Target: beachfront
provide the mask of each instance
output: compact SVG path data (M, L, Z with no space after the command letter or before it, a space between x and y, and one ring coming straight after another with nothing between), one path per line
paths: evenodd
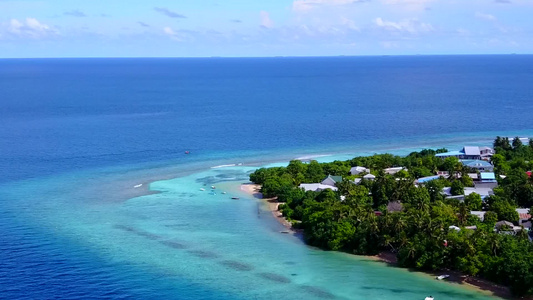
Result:
M522 240L521 247L513 251L527 251L530 244L527 237L530 225L529 209L520 208L504 211L499 210L493 211L496 207L495 201L504 196L499 188L497 196L492 192L501 180L504 189L510 182L511 173L505 173L505 163L498 155L503 152L521 154L533 150L533 142L523 145L521 139L515 138L511 146L509 140L498 137L495 142L496 151L486 147L466 147L461 151L454 152L425 150L419 153L412 152L406 159L423 158L442 165L438 175L410 179L413 173L406 167L389 167L372 174L368 168L353 165L358 164L376 166L371 162L385 159L392 161L400 159L385 155L377 155L365 158L355 158L344 163L351 163L352 169L341 162L320 165L315 160L306 165L299 161L292 161L286 169L277 168L270 173L270 169L260 169L249 176L253 182L265 184L261 187L254 185L242 185L242 189L261 199L263 195L257 191L266 192L270 197L269 206L275 218L286 226L295 225L304 232L305 240L312 245L329 250L338 250L368 255L374 253L380 248L378 257L383 257L388 263L405 267L415 267L405 261L414 258L416 254L406 254L403 249L406 245L385 235L385 244L376 240L371 248L350 250L339 238L344 239L346 243L353 238L352 233L344 237L340 236L333 241L320 241L325 235L316 236L316 231L326 230L325 236L335 234L335 227L326 227L332 220L350 220L342 215L352 215L352 209L358 215L356 223L362 226L367 222L374 222L372 226L385 226L385 229L372 229L375 231L387 230L388 222L396 217L396 222L406 222L400 220L404 210L413 207L418 218L425 218L416 211L428 209L429 203L417 202L423 194L407 201L409 194L432 189L434 193L428 195L428 201L435 202L436 207L448 206L450 210L455 206L457 210L456 215L448 215L456 221L443 223L436 235L444 243L443 252L449 252L448 247L458 247L460 240L456 239L459 232L468 234L463 235L466 239L487 233L498 239L512 243ZM495 295L510 297L510 292L519 293L515 284L511 290L479 278L467 276L472 271L464 271L465 275L448 270L448 266L428 266L424 268L451 273L446 275L451 281L470 284L482 289L492 291ZM377 200L375 192L384 187L383 179L388 176L394 180L389 183L395 184L400 194L393 191L392 198L386 198L388 204L372 211L365 201ZM309 205L314 197L320 200L310 208L312 213L317 210L325 210L317 215L302 217L298 205ZM314 172L324 172L321 168L338 168L336 176L313 175L310 171L312 166ZM306 177L323 178L322 182L294 185L297 177L302 179ZM477 211L483 207L489 212L485 215L494 214L494 221L490 221ZM342 179L349 172L357 178ZM444 234L443 224L449 227L449 234ZM324 213L330 216L320 223L320 219ZM519 174L530 175L524 170L516 170ZM407 194L401 194L402 189L413 190ZM495 222L506 219L516 221L514 225L507 221ZM417 262L416 267L421 270L425 267ZM499 175L498 181L495 177L494 167ZM280 205L273 205L277 200L284 203ZM494 154L494 164L488 163ZM472 159L478 159L481 163L472 163ZM346 212L336 211L346 207ZM303 214L310 213L304 207ZM475 186L468 189L462 185ZM451 190L445 187L451 183ZM333 212L326 212L332 206ZM523 188L528 189L530 185L526 184ZM390 252L398 253L394 255L386 254ZM285 174L282 180L279 174ZM471 159L460 161L459 158ZM469 217L468 209L472 210Z

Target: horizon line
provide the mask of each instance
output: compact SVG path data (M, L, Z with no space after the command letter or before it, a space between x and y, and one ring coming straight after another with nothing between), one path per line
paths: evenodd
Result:
M343 54L335 55L286 55L264 56L67 56L33 57L0 57L0 60L17 59L194 59L217 58L325 58L348 57L396 57L429 56L526 56L533 55L533 53L473 53L469 54L379 54L357 55L341 55Z

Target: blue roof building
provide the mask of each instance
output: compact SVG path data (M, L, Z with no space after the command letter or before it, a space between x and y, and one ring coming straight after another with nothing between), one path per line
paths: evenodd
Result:
M464 148L459 151L452 151L444 153L439 153L434 156L444 158L449 157L456 157L460 159L481 159L481 151L479 147L475 146L465 146Z
M434 175L436 176L431 176L419 178L417 180L418 183L425 183L430 181L435 180L441 177L440 175Z
M477 170L481 172L491 172L494 170L494 166L490 163L486 161L482 160L461 160L461 163L466 166Z
M481 174L480 172L481 182L496 182L496 178L494 173L492 172L482 172Z

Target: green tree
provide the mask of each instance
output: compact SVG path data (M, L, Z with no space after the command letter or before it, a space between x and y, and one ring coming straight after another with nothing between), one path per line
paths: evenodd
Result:
M453 195L463 195L464 193L464 187L462 182L458 180L454 180L452 183L450 193Z
M482 208L482 200L480 195L476 193L472 193L466 196L465 197L464 202L468 207L471 210L481 210Z
M498 222L503 220L513 222L517 222L519 217L515 209L515 206L510 203L505 199L504 199L499 196L495 195L490 195L486 200L489 205L489 210L495 212L498 217Z
M515 149L515 151L519 149L523 146L523 144L519 137L515 137L512 142L512 147L514 151Z
M498 216L496 212L492 211L487 211L484 216L484 218L483 223L488 225L489 228L493 228L495 224L498 220Z
M303 161L297 160L292 160L287 167L287 172L294 178L295 178L300 174L305 174L307 170L307 165L302 162Z
M456 178L456 173L461 171L462 167L462 165L458 158L454 157L446 157L444 161L442 166L444 170L448 172L451 179Z
M309 164L307 168L306 180L309 182L321 182L326 176L321 164L319 164L316 160L312 160Z

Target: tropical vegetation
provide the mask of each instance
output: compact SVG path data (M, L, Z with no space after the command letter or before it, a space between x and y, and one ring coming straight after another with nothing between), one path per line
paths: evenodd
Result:
M531 207L533 203L533 181L525 172L533 168L533 140L525 145L517 138L511 142L506 138L497 137L494 143L495 154L492 159L499 184L492 195L483 200L475 193L465 197L464 202L452 197L447 197L442 193L443 187L450 187L453 194L462 194L464 187L473 185L472 179L467 174L475 171L464 166L457 158L451 157L444 159L434 156L447 149L432 150L428 149L412 153L404 157L387 154L382 154L326 163L291 161L287 167L263 168L257 170L250 175L250 181L262 185L262 193L267 197L277 197L283 215L292 222L294 227L302 229L306 243L327 250L336 250L362 255L374 255L384 251L391 251L396 254L399 266L423 270L453 269L462 272L466 275L477 276L508 286L515 295L533 294L533 246L526 230L510 231L505 226L495 229L496 221L518 222L517 207ZM336 184L337 191L326 189L319 192L306 191L297 187L302 183L321 182L328 175L343 175L343 181ZM358 185L353 180L364 175L349 175L352 166L366 166L377 177L373 180L361 179ZM449 176L415 185L416 178L434 175L438 171L447 171ZM384 172L385 168L402 166L406 168L392 175ZM469 212L473 210L486 210L484 221Z

